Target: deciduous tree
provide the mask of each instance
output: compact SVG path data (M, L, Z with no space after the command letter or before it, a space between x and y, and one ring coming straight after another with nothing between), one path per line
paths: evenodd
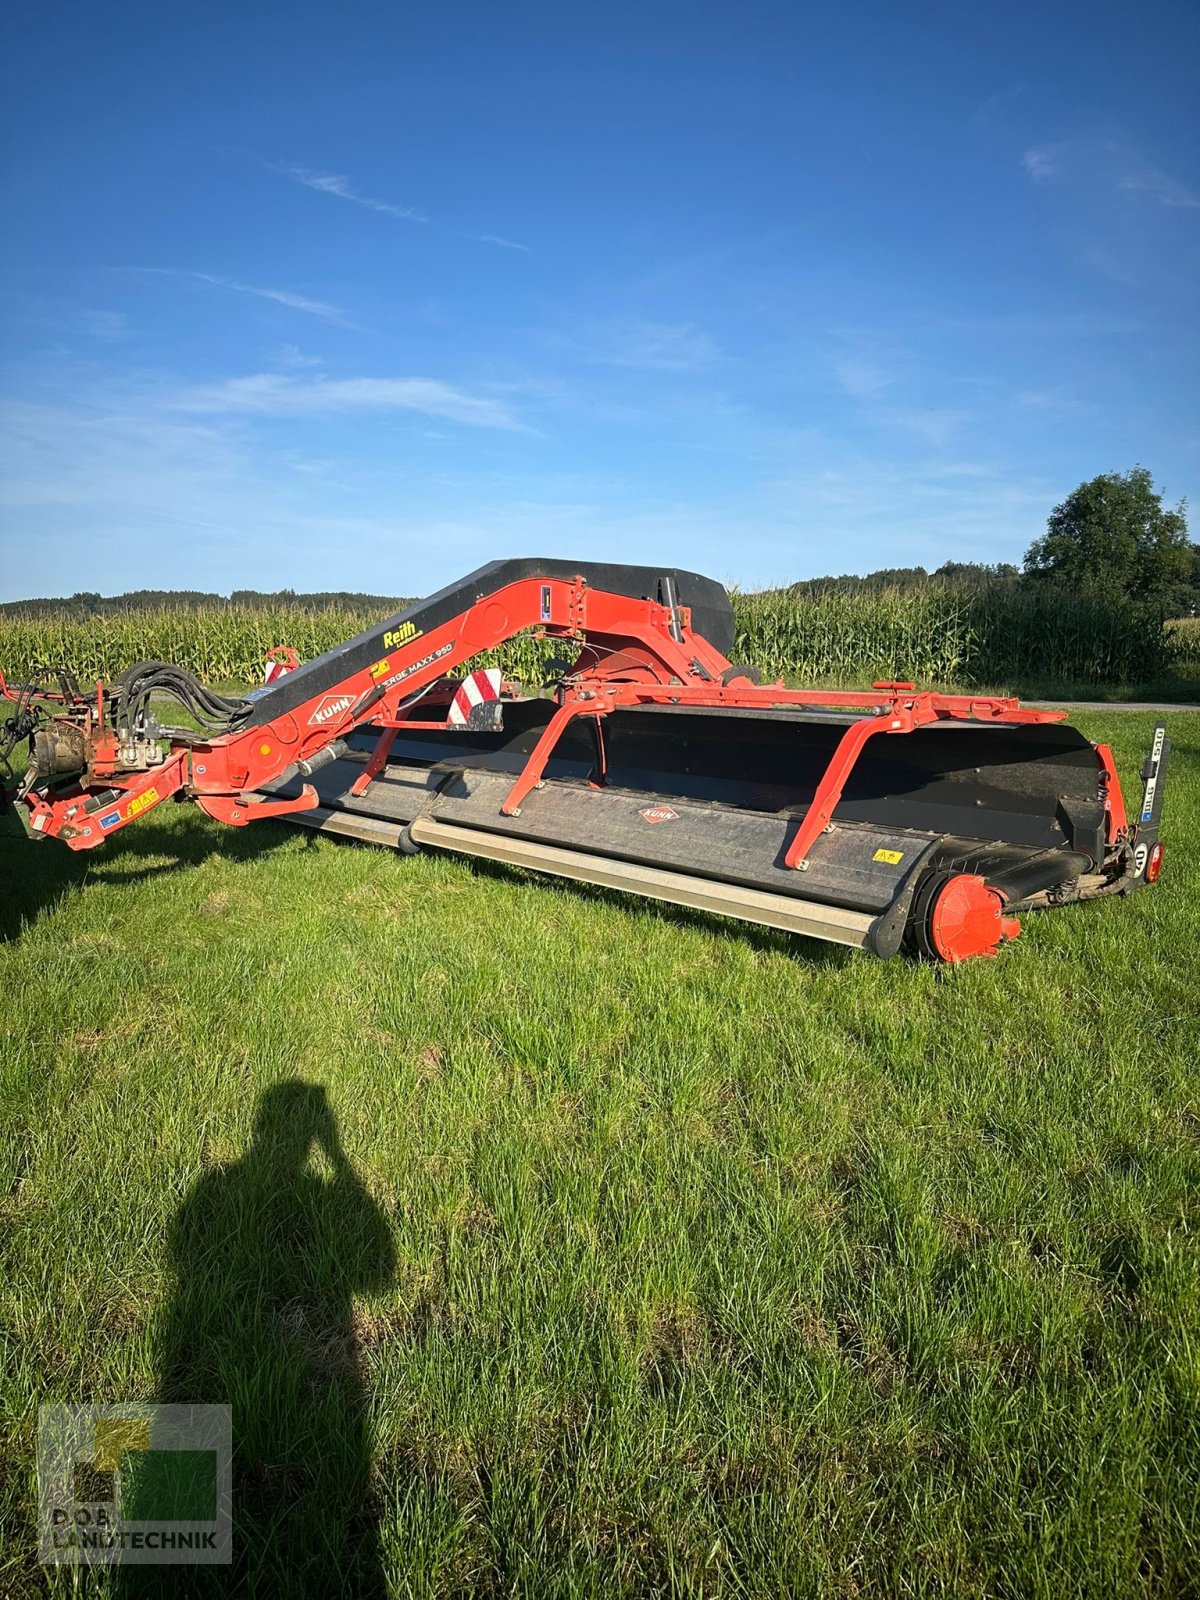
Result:
M1147 469L1139 466L1124 474L1108 473L1083 483L1049 514L1046 534L1029 546L1023 567L1030 580L1062 582L1080 592L1101 592L1154 602L1172 610L1190 579L1194 548L1188 542L1185 501L1166 509Z

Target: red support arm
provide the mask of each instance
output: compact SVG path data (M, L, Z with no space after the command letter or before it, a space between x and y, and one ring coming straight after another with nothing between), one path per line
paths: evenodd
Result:
M890 712L884 715L858 721L846 730L814 794L813 799L785 854L785 866L802 870L813 844L830 824L846 782L868 740L879 733L911 732L916 724L912 717Z

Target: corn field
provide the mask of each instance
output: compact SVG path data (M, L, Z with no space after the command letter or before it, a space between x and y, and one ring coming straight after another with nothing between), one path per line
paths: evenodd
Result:
M1140 684L1159 680L1175 662L1200 657L1200 623L1164 623L1127 605L1000 587L975 592L934 586L924 589L850 593L834 589L801 599L785 590L733 595L736 624L735 661L756 664L768 677L802 684L839 680L848 685L895 677L926 685L973 687ZM0 668L14 681L43 676L67 665L82 682L114 678L136 660L154 659L176 662L212 685L261 682L265 652L274 645L289 644L308 660L382 619L379 612L338 609L224 607L170 608L103 615L6 616L0 620ZM527 634L487 658L534 690L541 685L549 657L570 653L562 643L539 644Z
M1175 619L1167 624L1167 632L1175 659L1178 663L1200 664L1200 617L1194 617Z
M971 688L1026 684L1103 685L1152 683L1168 672L1181 651L1159 617L1132 605L1054 592L997 586L972 590L931 585L925 588L865 593L833 589L800 600L786 590L734 597L737 626L735 657L756 663L768 674L806 683L837 678L897 678L924 684Z

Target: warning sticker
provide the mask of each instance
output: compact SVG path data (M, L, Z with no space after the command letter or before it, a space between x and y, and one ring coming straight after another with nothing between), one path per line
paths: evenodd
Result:
M875 861L897 866L903 860L903 852L881 849L876 850L872 858Z

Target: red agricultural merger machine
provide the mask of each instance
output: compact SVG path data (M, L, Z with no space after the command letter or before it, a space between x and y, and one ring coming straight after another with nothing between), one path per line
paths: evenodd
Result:
M992 955L1019 932L1020 911L1132 891L1159 876L1159 822L1169 743L1160 726L1145 768L1142 807L1128 816L1110 750L1065 723L1065 713L1024 708L1015 699L918 692L911 683L881 682L868 692L789 690L728 659L735 633L729 597L718 583L687 571L521 558L490 564L241 698L218 697L180 667L143 661L113 684L84 693L65 671L54 688L0 683L9 703L0 757L29 740L29 765L7 794L26 808L30 832L87 851L167 799L192 800L211 817L238 826L273 817L405 850L449 850L693 907L890 956L903 948L946 961ZM455 674L454 669L531 627L564 644L551 696L524 696L494 673ZM159 721L165 701L181 703L200 730Z

